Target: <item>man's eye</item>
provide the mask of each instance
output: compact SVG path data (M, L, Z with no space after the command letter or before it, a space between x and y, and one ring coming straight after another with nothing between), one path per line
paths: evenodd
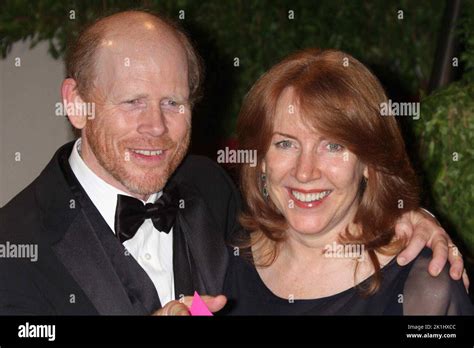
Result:
M162 105L166 107L171 109L172 110L176 110L179 106L180 108L180 104L176 101L172 99L165 99L167 100L163 100Z
M140 100L138 99L131 99L133 100L128 100L124 103L132 105L136 105L140 104Z
M287 149L292 147L292 142L289 140L284 140L277 142L275 145L280 148L285 149Z
M343 146L339 144L334 143L330 143L326 145L326 148L331 152L338 152L342 150L343 148Z
M163 101L163 104L167 106L173 107L177 107L180 105L177 102L171 99L167 99Z

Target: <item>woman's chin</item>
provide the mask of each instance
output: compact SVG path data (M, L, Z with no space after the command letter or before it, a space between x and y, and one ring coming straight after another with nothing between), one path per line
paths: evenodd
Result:
M303 223L300 221L293 223L292 225L291 221L290 224L289 224L294 231L300 234L305 235L315 235L322 234L324 231L325 224L324 227L322 224L318 223Z

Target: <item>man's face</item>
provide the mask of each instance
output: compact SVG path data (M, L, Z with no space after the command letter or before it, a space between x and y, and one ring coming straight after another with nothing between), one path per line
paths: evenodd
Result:
M95 87L90 94L91 101L96 103L96 118L88 121L84 130L82 156L92 170L110 184L143 198L162 189L185 155L189 144L191 109L189 103L188 72L185 52L173 36L169 34L162 37L147 38L137 41L115 37L105 40L99 52Z

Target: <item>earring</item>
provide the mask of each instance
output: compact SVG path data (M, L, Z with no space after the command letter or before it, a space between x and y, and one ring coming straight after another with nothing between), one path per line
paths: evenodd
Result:
M368 183L368 178L364 176L363 175L362 185L363 186L361 186L364 191L367 187Z
M266 174L264 173L261 174L262 190L262 194L265 200L268 200L269 193L268 192L266 180Z

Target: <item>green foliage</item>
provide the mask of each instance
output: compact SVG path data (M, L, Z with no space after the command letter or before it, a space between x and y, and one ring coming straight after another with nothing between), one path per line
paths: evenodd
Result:
M56 58L63 56L67 42L76 36L81 26L99 16L119 10L143 7L163 13L179 21L191 33L206 61L208 74L205 106L202 111L214 115L215 130L230 135L234 129L234 124L244 95L259 76L271 66L295 50L307 47L335 48L344 50L385 74L397 77L397 84L406 91L415 94L425 85L429 77L439 25L444 3L440 1L421 0L417 1L401 0L369 1L321 0L316 1L298 0L209 0L205 1L189 0L152 0L146 1L118 0L89 1L25 0L4 0L0 8L0 52L4 58L14 42L32 38L32 46L43 39L49 41L51 55ZM179 10L185 10L185 20L178 20ZM238 56L241 66L234 67L234 60ZM293 11L294 19L289 19L289 11ZM73 9L75 19L69 18Z
M423 100L421 106L421 118L416 123L415 129L420 141L420 154L426 174L425 178L428 182L437 212L445 219L450 222L473 254L474 254L474 217L472 213L474 198L474 92L474 83L462 82L452 84L436 92Z
M471 82L474 82L474 0L469 0L465 5L465 12L464 16L460 19L460 28L459 32L461 41L465 48L461 56L461 60L463 61L465 68L465 72L463 76L464 79Z
M0 53L5 58L15 41L30 39L33 46L43 40L48 40L51 55L56 58L63 56L68 42L76 36L81 26L102 15L131 8L145 8L157 11L177 20L188 30L204 58L207 68L207 78L204 102L196 111L198 123L193 129L200 145L217 134L232 135L243 96L258 77L271 66L295 50L308 47L334 48L346 51L370 66L384 83L389 80L406 94L417 95L426 85L430 75L444 5L444 1L418 0L355 1L333 0L308 1L304 0L208 0L204 1L190 0L104 0L100 1L86 0L61 1L53 0L3 0L0 4ZM469 14L463 17L459 31L465 50L461 58L466 69L462 81L451 85L423 99L421 119L412 123L420 146L420 157L438 213L453 225L474 254L474 219L472 215L474 176L473 152L474 136L474 27L473 0L462 3L469 6ZM185 11L185 20L178 19L180 9ZM459 161L453 161L453 152L459 153ZM240 66L234 67L234 58L239 58ZM289 19L289 11L294 11L294 20ZM72 9L76 18L70 19Z
M465 70L461 81L449 85L435 92L422 100L420 121L416 122L414 129L420 144L420 156L426 175L427 187L430 187L434 205L441 216L451 223L470 251L474 256L474 217L473 213L474 195L474 49L474 7L472 1L460 22L460 36L465 49L461 57Z

